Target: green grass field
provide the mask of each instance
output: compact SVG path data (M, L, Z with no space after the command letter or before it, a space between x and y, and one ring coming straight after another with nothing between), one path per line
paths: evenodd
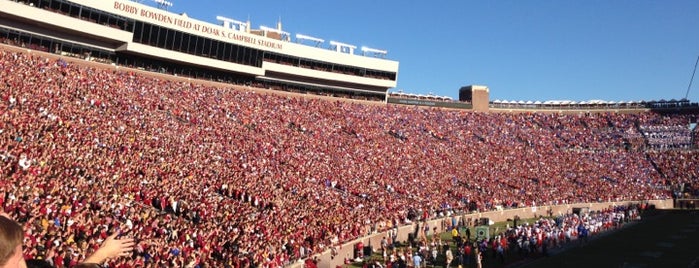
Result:
M510 267L517 268L582 267L685 267L699 267L699 231L699 211L661 210L646 212L644 220L628 224L624 228L593 237L590 242L582 246L574 241L567 245L562 249L552 249L550 256L544 257L539 254L528 258L521 258L516 252L510 252L506 254L504 262L493 258L489 252L483 256L483 268ZM489 227L491 236L504 230L509 222L501 222ZM444 256L442 252L435 263L428 263L426 267L444 267ZM439 234L443 240L451 240L451 233ZM349 267L362 267L362 263L355 263ZM375 254L372 259L381 260L381 255ZM472 261L470 266L464 268L476 267ZM535 219L525 219L531 223ZM450 267L456 267L455 261ZM475 234L473 227L470 233Z

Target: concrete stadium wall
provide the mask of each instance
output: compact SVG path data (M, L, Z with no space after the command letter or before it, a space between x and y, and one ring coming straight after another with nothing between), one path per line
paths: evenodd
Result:
M570 213L573 208L588 208L592 211L602 210L612 206L646 202L654 206L658 209L668 209L673 208L673 199L666 200L632 201L593 203L584 203L550 206L545 206L521 208L459 215L465 219L470 219L473 221L480 218L488 218L495 222L501 222L518 216L523 219L538 217L540 215L546 215L550 209L554 215ZM331 258L330 249L311 257L318 257L318 268L332 268L344 264L344 258L348 256L353 259L354 255L353 249L355 245L360 242L367 246L372 245L374 250L380 249L380 242L382 238L387 236L387 232L381 232L360 238L344 244L337 250L338 254L335 258ZM408 234L414 232L416 223L398 227L398 241L403 242L408 241ZM428 221L431 233L435 226L439 233L446 231L442 227L442 221L451 219L449 218L440 218ZM303 262L298 262L290 266L294 268L303 267ZM422 228L422 222L419 227Z

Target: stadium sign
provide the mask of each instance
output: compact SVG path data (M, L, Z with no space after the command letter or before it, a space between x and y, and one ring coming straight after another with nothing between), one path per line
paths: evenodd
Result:
M152 10L140 8L131 4L114 1L113 9L119 12L124 13L157 22L161 24L170 25L180 29L194 31L214 37L219 37L268 48L281 50L283 47L282 43L276 42L234 32L219 26L208 25L204 23L194 22L188 19L180 18L176 17L171 14L164 13Z

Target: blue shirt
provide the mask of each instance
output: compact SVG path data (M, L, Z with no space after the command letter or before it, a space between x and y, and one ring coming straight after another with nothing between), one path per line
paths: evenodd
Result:
M415 266L418 267L419 267L422 260L420 256L417 254L416 253L413 257L413 261Z

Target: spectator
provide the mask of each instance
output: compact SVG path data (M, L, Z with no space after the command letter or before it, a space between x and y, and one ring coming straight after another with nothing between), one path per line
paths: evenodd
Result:
M445 266L448 268L450 267L452 260L453 262L454 257L452 252L450 248L448 246L446 249L445 255L446 261Z
M422 257L417 253L419 252L415 252L413 258L412 256L413 263L415 268L417 268L421 267L422 259Z
M24 225L27 241L24 254L27 259L41 257L57 265L85 262L117 229L135 239L128 257L107 259L110 266L201 264L211 266L286 265L373 232L387 232L409 222L476 211L585 202L662 199L672 197L672 188L696 189L697 152L676 147L655 151L640 126L656 132L685 134L674 130L693 115L625 114L493 114L352 103L273 95L242 88L218 88L207 85L149 77L127 70L104 70L37 55L0 49L0 176L0 207ZM661 137L672 144L674 134ZM457 224L445 218L445 226Z
M0 267L5 267L12 268L16 267L23 268L27 267L24 258L22 248L23 234L22 227L17 223L4 215L0 215Z

